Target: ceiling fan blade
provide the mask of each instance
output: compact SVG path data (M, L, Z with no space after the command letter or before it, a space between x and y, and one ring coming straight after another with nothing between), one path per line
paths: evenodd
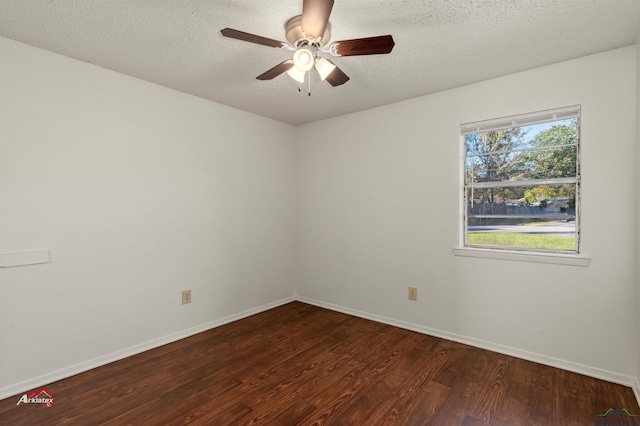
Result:
M327 26L334 2L334 0L303 0L303 6L301 27L304 34L315 39L321 39L325 32Z
M270 80L276 77L292 68L294 64L293 60L286 60L267 71L262 74L256 78L260 80Z
M326 81L330 83L331 85L335 87L341 85L345 83L350 79L342 70L337 67L326 77Z
M279 48L286 47L286 43L276 40L260 36L229 28L224 28L221 32L223 36L231 38L249 42L267 46L272 47Z
M387 54L391 52L395 44L395 43L391 35L384 35L386 36L381 36L348 40L338 41L331 45L331 53L337 56L351 56L362 55L383 54Z

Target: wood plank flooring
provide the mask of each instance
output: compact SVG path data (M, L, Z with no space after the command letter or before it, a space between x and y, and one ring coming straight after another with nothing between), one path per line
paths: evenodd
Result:
M594 425L594 417L611 409L626 409L633 414L640 414L640 410L630 388L453 342L389 326L298 302L294 302L271 310L93 370L44 386L55 399L51 408L38 404L18 404L21 394L0 401L0 425L102 424L111 425L174 425L190 423L212 425L499 425ZM634 424L635 418L619 414L622 424Z

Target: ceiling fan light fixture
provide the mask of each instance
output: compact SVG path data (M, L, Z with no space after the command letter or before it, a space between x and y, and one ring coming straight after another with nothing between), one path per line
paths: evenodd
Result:
M327 45L331 39L331 27L329 20L335 0L302 0L302 14L293 17L287 21L285 25L286 39L289 43L230 28L225 28L220 31L222 36L269 47L282 49L294 52L292 58L284 61L256 77L259 81L271 80L287 71L290 77L301 84L308 81L310 87L312 78L309 71L315 67L321 79L328 82L333 87L339 86L349 81L349 77L338 67L329 60L319 57L318 53L336 56L354 56L387 54L391 52L395 44L392 36L388 35L342 40Z
M290 77L300 83L304 83L306 71L302 71L295 66L290 69L287 73Z
M320 76L322 81L324 81L335 69L337 66L330 61L324 58L319 58L315 63L315 68Z
M294 54L293 59L295 67L299 70L303 72L309 71L313 67L314 63L314 54L309 48L304 47L298 49Z

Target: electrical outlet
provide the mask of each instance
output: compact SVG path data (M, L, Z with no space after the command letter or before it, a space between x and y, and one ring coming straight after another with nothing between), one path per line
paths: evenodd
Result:
M182 291L182 304L187 304L191 303L191 290L184 290L186 291Z
M413 287L409 287L408 290L408 299L413 301L417 301L417 288Z

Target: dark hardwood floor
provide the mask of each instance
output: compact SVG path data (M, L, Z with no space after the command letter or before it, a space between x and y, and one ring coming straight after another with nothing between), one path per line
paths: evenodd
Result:
M271 310L87 372L44 386L55 400L51 408L40 404L17 404L22 394L0 401L0 423L4 425L103 424L171 425L178 424L234 425L240 424L289 425L353 424L358 425L594 425L595 415L624 408L633 414L640 414L640 409L630 388L453 342L296 302ZM636 419L618 411L618 420L633 424Z

